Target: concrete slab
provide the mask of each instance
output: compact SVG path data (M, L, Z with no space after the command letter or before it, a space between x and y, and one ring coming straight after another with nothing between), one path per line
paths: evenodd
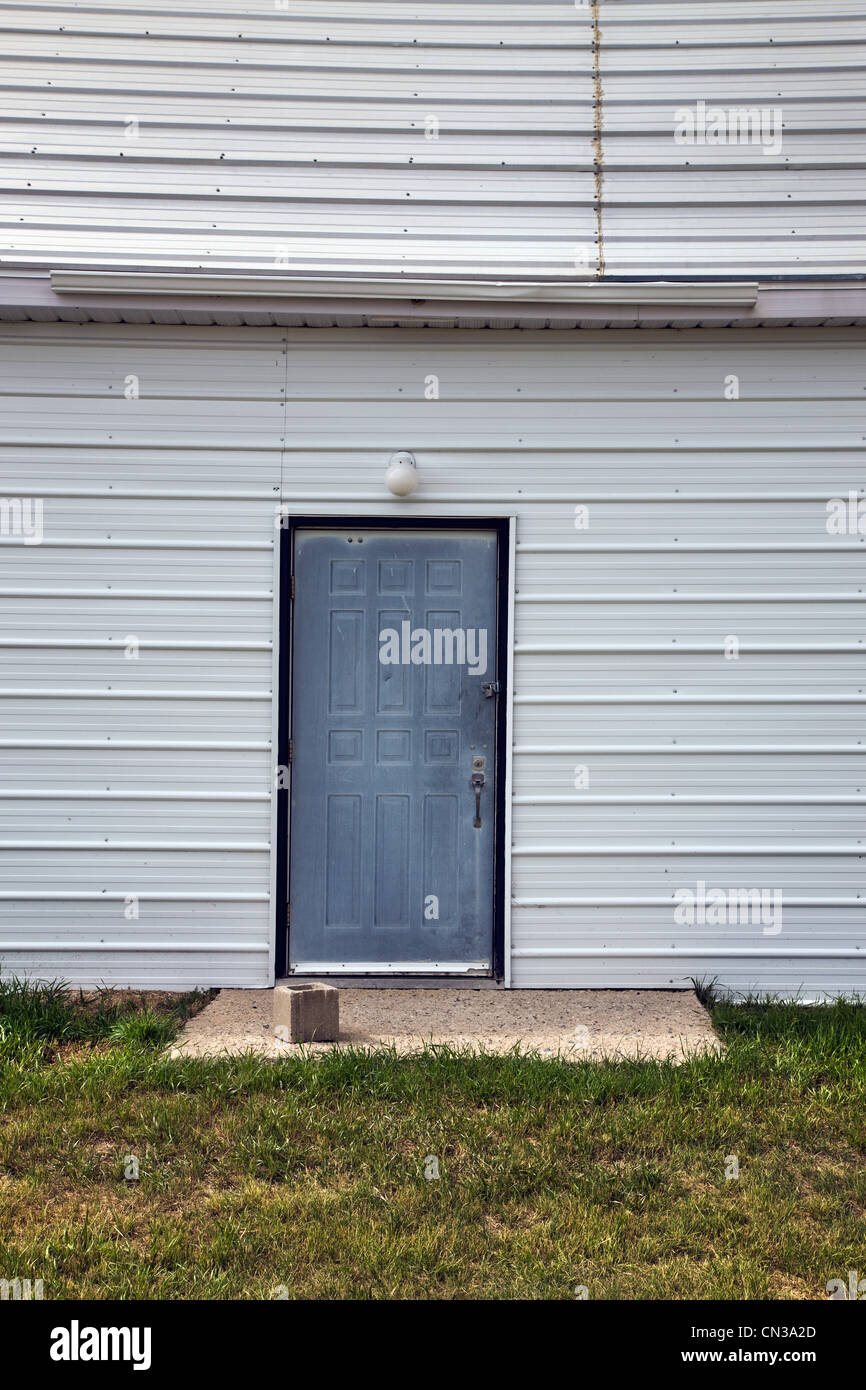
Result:
M273 1035L273 991L226 989L186 1025L171 1055L202 1056L251 1052L276 1057L343 1046L368 1047L394 1046L403 1053L434 1043L501 1053L514 1047L546 1056L561 1055L575 1060L642 1057L678 1061L696 1052L722 1050L707 1013L692 991L612 991L536 990L340 988L340 1043L291 1044Z

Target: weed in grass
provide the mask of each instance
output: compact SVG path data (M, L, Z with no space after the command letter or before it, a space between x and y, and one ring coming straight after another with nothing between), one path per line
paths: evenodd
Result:
M163 1047L175 1036L177 1029L176 1020L170 1017L162 1016L147 1008L138 1013L130 1014L117 1020L110 1029L109 1036L112 1041L151 1047Z

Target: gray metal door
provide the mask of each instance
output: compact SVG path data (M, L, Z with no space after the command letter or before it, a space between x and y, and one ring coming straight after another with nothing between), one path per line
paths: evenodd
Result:
M292 735L289 969L304 972L489 972L492 966L496 729L497 533L480 529L299 529L295 534L292 669Z

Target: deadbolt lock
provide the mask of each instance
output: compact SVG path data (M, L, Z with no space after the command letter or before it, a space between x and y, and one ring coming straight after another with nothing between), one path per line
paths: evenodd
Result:
M483 756L476 756L478 755L472 757L472 771L484 771L486 767L486 758Z

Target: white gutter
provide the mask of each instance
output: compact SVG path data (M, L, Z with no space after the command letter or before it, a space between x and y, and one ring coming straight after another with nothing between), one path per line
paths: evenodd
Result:
M654 282L650 283L432 280L300 277L291 278L277 275L246 275L139 273L78 270L51 270L51 289L62 294L117 294L218 296L283 298L336 297L367 299L495 301L610 305L675 304L714 306L754 306L758 293L758 282Z

